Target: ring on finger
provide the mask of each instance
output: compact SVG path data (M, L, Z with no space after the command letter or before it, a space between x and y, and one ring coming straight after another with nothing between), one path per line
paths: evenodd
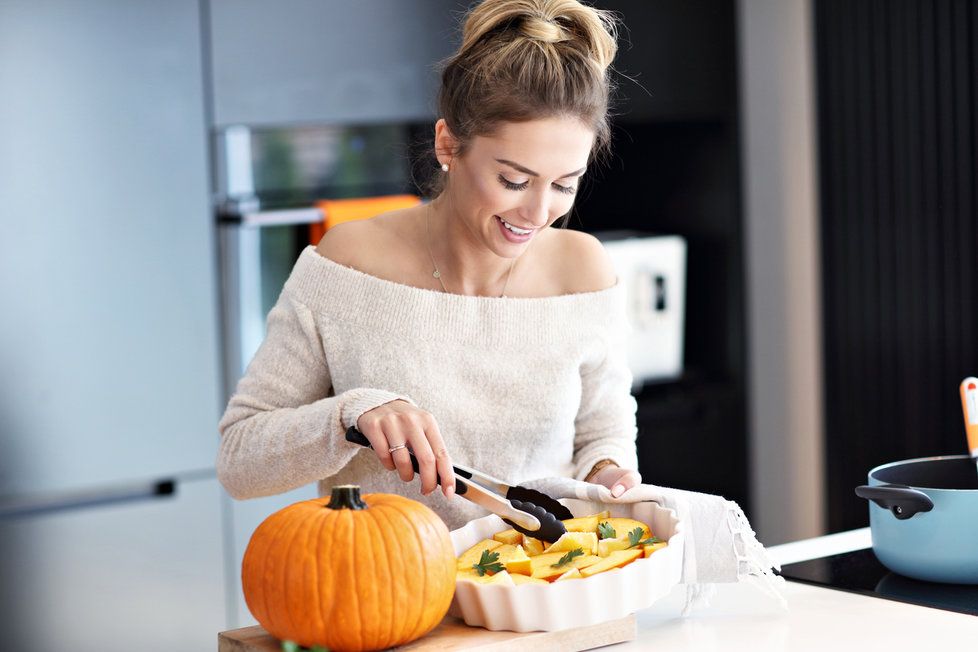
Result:
M392 453L397 450L404 449L408 446L407 445L407 443L394 446L389 448L389 453Z

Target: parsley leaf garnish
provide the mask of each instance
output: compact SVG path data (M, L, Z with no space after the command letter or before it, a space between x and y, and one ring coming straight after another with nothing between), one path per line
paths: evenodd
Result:
M604 522L598 524L598 531L599 539L612 539L617 537L616 532L609 522Z
M629 548L641 545L658 543L664 540L654 536L650 538L642 540L641 538L644 531L642 527L637 527L628 533L629 544Z
M498 561L499 557L499 553L495 552L491 552L487 549L483 550L479 563L473 564L473 568L478 572L479 576L484 576L488 571L494 574L504 570L503 564Z
M577 548L566 553L556 564L552 564L552 568L558 568L567 564L571 562L575 557L580 556L585 554L582 548Z

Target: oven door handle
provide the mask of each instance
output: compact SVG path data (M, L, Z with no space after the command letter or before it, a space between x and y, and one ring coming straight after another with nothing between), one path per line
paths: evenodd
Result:
M232 224L244 227L257 228L277 226L293 226L307 224L322 223L326 217L318 207L305 207L292 209L263 210L221 213L219 217L219 222L225 224Z

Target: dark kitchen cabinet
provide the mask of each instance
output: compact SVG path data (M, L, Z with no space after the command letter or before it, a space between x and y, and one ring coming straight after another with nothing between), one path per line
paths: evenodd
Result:
M213 124L219 127L238 124L253 126L311 124L400 122L433 117L438 78L433 64L450 54L456 42L455 21L461 5L451 0L293 0L285 3L262 0L207 0L210 28L205 48L212 64Z
M613 159L583 186L570 226L587 231L626 230L683 236L688 244L685 329L684 375L673 382L649 384L635 391L638 407L640 469L647 482L722 495L739 503L750 517L750 477L747 425L747 371L743 215L741 203L740 132L735 2L729 1L658 1L610 0L600 5L620 12L627 29L616 66L622 73L635 77L648 93L627 79L619 78L621 98L613 130Z
M736 67L735 36L735 4L727 0L603 0L595 5L619 13L625 27L619 38L619 49L614 68L631 79L620 79L620 90L628 99L623 105L621 118L630 122L670 121L707 121L729 117L729 109L737 100L736 77L730 74Z
M748 504L747 487L735 461L747 458L746 440L735 436L737 429L730 427L743 422L744 399L731 383L685 381L648 387L638 398L638 453L643 480L653 484L721 495L744 506Z

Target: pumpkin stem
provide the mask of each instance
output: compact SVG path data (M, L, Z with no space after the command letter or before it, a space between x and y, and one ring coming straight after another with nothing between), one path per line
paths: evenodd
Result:
M359 510L367 508L367 504L361 500L360 493L360 487L356 485L339 485L333 487L331 493L331 498L327 506L329 509L348 509Z

